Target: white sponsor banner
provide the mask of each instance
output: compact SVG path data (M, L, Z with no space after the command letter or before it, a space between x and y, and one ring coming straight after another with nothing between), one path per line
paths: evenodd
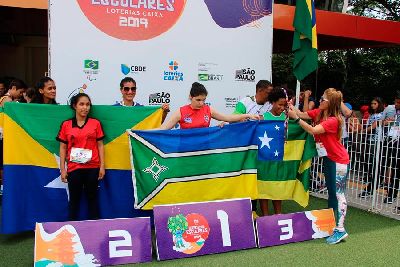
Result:
M143 105L153 105L170 103L172 111L188 103L189 91L193 82L197 81L205 85L209 94L206 102L218 111L231 113L236 102L247 95L254 95L257 81L261 79L271 80L272 33L272 0L97 0L78 0L64 1L50 0L49 13L50 76L57 82L57 101L62 104L66 104L69 98L80 90L90 95L94 104L114 104L122 99L119 84L122 78L129 76L137 81L137 90L135 101Z

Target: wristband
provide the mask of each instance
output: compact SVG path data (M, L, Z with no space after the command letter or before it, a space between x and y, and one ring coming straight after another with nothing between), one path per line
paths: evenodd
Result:
M294 122L298 124L299 124L300 118L299 116Z

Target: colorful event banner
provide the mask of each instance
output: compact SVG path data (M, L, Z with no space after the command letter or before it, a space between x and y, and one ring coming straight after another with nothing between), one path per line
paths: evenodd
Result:
M272 0L179 0L136 1L73 0L67 1L50 0L49 9L49 49L50 75L57 83L57 98L63 105L76 91L84 91L93 97L94 103L111 104L121 100L119 82L126 76L132 76L137 82L137 91L136 100L143 105L156 105L162 103L170 103L172 111L186 102L191 84L196 81L203 83L209 92L209 104L222 112L231 113L237 101L248 95L255 95L255 83L261 79L271 80L271 66L273 31L272 22Z
M116 265L143 262L148 262L152 260L151 227L150 218L130 218L128 219L118 219L87 221L75 221L59 222L37 223L35 229L35 242L34 267L55 266L83 266L87 267Z
M196 256L252 248L256 246L254 227L252 216L250 199L233 199L231 200L217 201L197 203L189 203L174 205L162 205L154 207L154 214L158 260L162 260L191 257Z
M155 205L205 201L246 197L257 198L257 163L267 161L282 161L283 155L285 126L283 121L251 121L247 122L226 125L222 127L175 130L141 131L135 130L129 131L130 136L133 176L133 181L135 196L135 208L151 209Z
M280 245L290 243L303 241L326 237L332 234L336 224L332 208L331 209L317 210L287 214L279 214L277 215L260 217L256 219L256 223L258 242L258 247L266 247Z
M2 208L2 233L12 233L34 229L36 222L59 221L67 220L68 191L67 184L61 182L59 166L59 143L55 138L60 128L61 122L72 117L73 113L69 106L11 103L6 103L4 110L4 119L3 123L4 135L4 184ZM149 129L159 127L161 120L162 110L155 107L138 107L92 106L91 116L100 120L105 134L105 159L106 175L99 185L100 218L125 218L141 216L148 216L151 214L133 208L134 198L131 170L129 142L125 129ZM85 219L85 210L80 218Z
M309 200L309 192L310 170L312 158L317 155L315 147L315 142L313 136L304 131L299 125L290 120L288 124L288 128L284 146L284 152L283 161L259 161L257 165L258 175L257 173L258 183L258 195L259 199L286 200L293 200L305 208L308 204Z

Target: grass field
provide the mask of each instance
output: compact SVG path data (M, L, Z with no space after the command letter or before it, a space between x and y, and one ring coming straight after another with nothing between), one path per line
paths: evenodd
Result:
M348 211L346 226L349 236L346 241L336 245L327 245L324 239L303 242L267 248L246 250L214 255L210 255L185 259L156 262L155 256L152 263L129 265L124 266L197 266L202 267L225 266L342 266L400 266L400 221L388 218L350 207ZM33 266L33 254L34 236L33 232L14 235L0 235L0 266ZM321 209L326 207L326 200L311 198L309 207L305 210ZM295 202L284 202L284 213L303 211Z

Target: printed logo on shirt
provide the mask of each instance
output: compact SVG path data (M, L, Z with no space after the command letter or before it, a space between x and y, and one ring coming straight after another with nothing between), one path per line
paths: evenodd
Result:
M206 123L207 121L207 124L210 120L209 116L208 115L204 115L204 119Z
M163 104L169 104L170 102L170 93L166 92L159 92L157 93L153 93L149 95L149 105L152 106L157 106Z
M135 74L143 72L146 72L147 67L146 66L134 65L130 66L125 64L121 64L121 72L125 75L127 75L131 73Z
M185 117L184 120L185 123L192 123L192 118L189 117Z
M236 81L255 82L256 78L256 73L254 69L246 68L243 69L237 70L235 72L235 81Z

